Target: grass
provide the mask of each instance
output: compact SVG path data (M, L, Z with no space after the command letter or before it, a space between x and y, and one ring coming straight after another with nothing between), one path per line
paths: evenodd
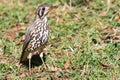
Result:
M32 0L25 0L17 1L13 0L9 1L4 1L2 0L0 3L0 38L0 78L3 79L26 79L37 80L41 79L46 80L45 77L49 80L53 79L54 80L60 80L64 79L73 80L119 80L120 78L120 43L120 39L117 38L118 42L116 42L116 37L114 40L114 37L120 36L120 10L119 11L120 4L119 6L120 1L118 0L115 1L111 4L109 12L105 15L103 15L103 12L105 12L107 8L107 4L106 1L102 0L94 1L87 5L74 6L71 8L67 5L66 5L64 0L60 0L65 3L63 4L62 4L58 1L51 0L53 1L45 0L43 1L37 0L33 2ZM46 56L46 62L44 63L48 64L51 69L50 71L46 71L41 66L40 70L36 67L32 69L32 74L30 77L28 74L28 70L29 69L24 66L23 65L20 69L18 64L21 53L24 37L24 35L28 25L32 22L34 17L35 11L39 3L44 3L60 5L57 9L50 12L48 20L50 27L50 35L48 44L46 49L46 53L51 53ZM105 40L101 38L105 36ZM108 40L108 42L105 41Z

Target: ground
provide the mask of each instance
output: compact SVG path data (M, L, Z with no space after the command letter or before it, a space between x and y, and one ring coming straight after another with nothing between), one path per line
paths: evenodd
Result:
M29 80L27 79L36 80L42 79L40 80L119 80L120 78L120 11L119 6L120 8L120 1L118 0L111 0L110 4L110 6L108 2L106 2L110 0L95 0L97 1L90 0L86 0L88 1L81 0L80 3L75 4L77 3L69 2L73 0L57 0L59 1L53 0L43 0L45 1L37 0L1 0L0 3L0 79L9 79L7 80L16 79L22 79ZM58 8L50 12L48 16L48 20L50 28L50 35L48 43L45 49L46 53L46 59L45 63L48 65L48 69L44 69L43 65L33 67L31 75L29 75L28 67L22 66L20 68L19 61L21 53L26 30L29 25L33 22L36 9L39 4L43 4L44 3L55 5L58 5ZM71 5L68 4L71 3Z

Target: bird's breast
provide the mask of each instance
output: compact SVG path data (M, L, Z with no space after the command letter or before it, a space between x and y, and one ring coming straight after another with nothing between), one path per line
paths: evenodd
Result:
M29 50L31 51L37 48L40 48L44 46L48 40L49 33L49 29L47 28L48 26L44 24L43 23L43 27L41 26L36 27L31 33L31 39L29 45Z

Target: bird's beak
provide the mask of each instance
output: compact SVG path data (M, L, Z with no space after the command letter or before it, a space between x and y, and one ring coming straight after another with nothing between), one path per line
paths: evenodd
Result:
M58 6L50 6L48 10L52 10L53 9L58 8Z
M58 6L51 6L51 8L56 9L54 8L58 8Z

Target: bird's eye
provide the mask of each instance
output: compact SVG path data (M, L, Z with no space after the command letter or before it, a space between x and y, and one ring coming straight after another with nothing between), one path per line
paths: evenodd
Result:
M46 10L44 9L46 8L42 8L42 11Z

